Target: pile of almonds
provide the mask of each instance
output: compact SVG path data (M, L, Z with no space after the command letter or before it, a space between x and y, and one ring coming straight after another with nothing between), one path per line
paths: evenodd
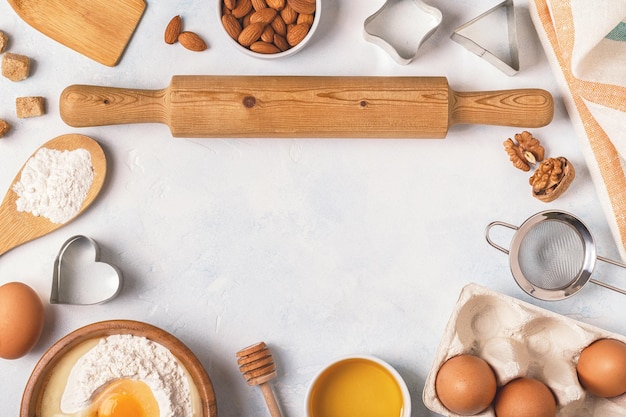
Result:
M272 54L285 51L299 44L305 37L309 31L315 18L316 6L315 0L222 0L222 23L227 33L242 46L258 53L267 54Z

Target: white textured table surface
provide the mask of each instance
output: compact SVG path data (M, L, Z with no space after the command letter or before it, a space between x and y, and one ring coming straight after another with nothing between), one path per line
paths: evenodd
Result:
M29 155L47 140L65 133L84 133L100 142L108 158L108 178L101 194L92 207L68 226L0 256L0 282L23 281L36 289L46 305L45 329L39 343L29 355L14 361L0 361L0 416L16 416L26 379L45 350L70 331L93 322L111 319L134 319L154 324L174 334L192 349L207 369L215 387L220 417L268 415L259 390L248 387L236 368L235 351L263 339L272 348L280 374L274 385L286 416L302 416L305 391L313 375L329 360L351 353L373 354L389 362L404 376L412 395L413 417L434 415L422 405L421 392L442 332L462 287L472 282L615 332L626 333L624 298L607 290L591 286L567 301L548 303L531 299L519 290L508 269L507 257L487 245L482 232L489 221L502 220L517 224L539 211L550 208L567 210L581 217L592 229L600 253L611 258L617 252L548 64L532 29L525 1L517 1L522 71L511 78L449 39L454 29L500 2L431 0L443 13L445 20L411 65L399 66L384 51L362 39L363 21L384 3L378 0L325 0L320 28L311 43L297 55L280 61L259 61L237 52L223 39L213 1L151 1L118 67L106 68L48 39L18 19L8 4L0 1L0 29L11 36L9 51L30 56L35 64L30 78L17 84L0 77L0 116L13 124L13 131L0 141L0 189L5 190ZM527 174L512 167L501 143L521 130L507 127L455 126L444 140L333 140L173 139L165 125L132 125L78 129L65 125L59 117L58 96L65 86L78 83L157 89L167 86L173 74L350 75L444 75L456 91L533 87L547 88L556 97L555 119L549 126L531 131L544 142L548 156L566 156L576 167L577 177L567 194L549 205L531 198ZM54 259L64 241L76 234L87 235L101 244L103 259L122 269L126 284L117 299L99 306L48 305ZM209 50L197 54L162 41L164 27L175 14L182 14L186 28L197 32L209 43ZM46 116L18 120L13 109L16 96L41 95L49 100ZM596 276L619 284L619 271L599 264Z

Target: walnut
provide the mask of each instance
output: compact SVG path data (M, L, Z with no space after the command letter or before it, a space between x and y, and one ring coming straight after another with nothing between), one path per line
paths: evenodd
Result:
M532 187L532 193L534 197L544 202L550 202L554 200L564 193L572 182L575 176L575 171L573 165L564 157L550 158L543 161L528 181Z
M530 170L530 166L542 161L544 158L545 151L538 140L533 137L531 133L525 131L519 134L514 134L515 142L510 138L506 140L503 144L514 166L519 169L526 172Z

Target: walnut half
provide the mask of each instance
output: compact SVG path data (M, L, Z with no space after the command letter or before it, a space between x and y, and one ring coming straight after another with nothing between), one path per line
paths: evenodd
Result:
M530 170L530 166L542 161L544 158L545 151L538 140L532 136L533 135L527 131L514 135L515 141L509 137L503 144L508 155L511 161L515 167L526 172Z
M564 157L550 158L543 161L532 176L530 177L529 182L532 187L532 195L536 198L544 202L550 202L554 200L564 193L572 182L575 176L575 171L573 165Z

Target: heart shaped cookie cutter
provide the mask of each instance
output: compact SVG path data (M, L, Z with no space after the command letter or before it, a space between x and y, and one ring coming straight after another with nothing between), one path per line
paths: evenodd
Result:
M51 304L89 305L104 303L114 298L121 291L123 279L120 270L113 265L99 261L100 249L95 240L82 235L72 237L65 242L59 252L54 264L53 279L50 300Z
M385 4L375 13L367 18L364 23L364 38L368 41L379 46L400 64L406 65L413 61L417 56L418 51L421 46L436 30L442 22L442 14L440 10L425 3L421 0L387 0Z

